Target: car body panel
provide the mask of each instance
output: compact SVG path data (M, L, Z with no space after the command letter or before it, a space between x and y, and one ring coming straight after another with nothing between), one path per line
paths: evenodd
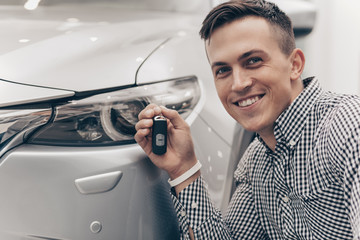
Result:
M175 34L181 26L192 26L191 19L185 14L122 9L117 7L112 8L108 6L103 14L101 6L95 5L83 10L84 6L72 4L68 6L50 6L44 11L35 11L30 14L19 6L13 9L6 8L5 12L11 16L10 21L7 15L0 18L0 26L11 25L2 41L0 48L0 63L2 67L0 71L0 78L20 83L70 90L81 92L135 84L136 71L146 58L160 45ZM87 15L83 16L85 10ZM67 9L71 9L70 13Z
M177 239L177 221L169 194L170 187L167 183L168 175L154 166L137 144L113 147L101 147L83 148L42 146L25 144L7 153L0 165L0 192L3 197L0 203L0 210L5 217L0 217L0 237L8 235L8 240L30 239L34 236L53 239L123 239L127 240L138 239L150 240L154 239ZM192 131L202 132L203 134L194 136L196 154L203 164L202 172L209 184L209 191L213 196L214 203L218 206L225 206L229 197L224 197L226 186L231 186L232 178L226 175L229 163L230 146L224 141L205 123L200 118L196 118L191 126ZM76 180L112 173L122 171L122 177L109 191L84 194L77 189ZM90 224L96 221L100 222L103 227L99 233L95 234L90 231ZM203 141L204 137L209 140Z
M35 86L25 85L7 81L0 80L0 107L5 107L24 104L31 103L41 102L69 97L73 96L75 93L72 91L68 91L56 89L47 88Z
M88 91L134 84L136 71L146 57L159 45L165 40L165 38L153 39L143 39L145 36L134 37L133 31L137 31L135 27L127 28L129 24L119 25L104 26L94 29L86 30L69 34L65 34L40 41L12 51L0 56L0 64L2 67L0 74L2 79L14 81L20 83L77 91L77 92ZM95 41L90 40L98 38ZM36 55L36 61L33 60Z
M1 213L2 211L0 236L5 232L14 234L12 240L20 233L24 239L33 239L29 236L41 236L46 239L130 239L172 239L177 231L177 222L168 190L167 176L153 165L145 156L136 144L116 148L110 147L86 148L54 147L30 145L23 145L7 154L0 166L0 187L2 197L0 208ZM113 189L102 193L83 194L78 191L75 183L77 179L95 175L111 173L115 171L123 171L123 176ZM99 221L103 226L102 231L97 234L91 233L90 226L93 221Z

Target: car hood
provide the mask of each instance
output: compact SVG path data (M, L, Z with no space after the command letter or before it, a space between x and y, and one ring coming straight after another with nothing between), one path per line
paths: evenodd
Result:
M180 14L171 14L164 12L136 11L132 10L106 6L106 10L100 5L88 8L84 11L83 7L74 5L70 8L66 6L58 7L47 7L46 11L41 9L30 12L18 7L1 7L0 12L0 26L3 30L2 38L0 46L0 78L12 82L80 92L111 88L135 84L137 70L150 54L165 41L176 35L178 31L193 25L189 19Z

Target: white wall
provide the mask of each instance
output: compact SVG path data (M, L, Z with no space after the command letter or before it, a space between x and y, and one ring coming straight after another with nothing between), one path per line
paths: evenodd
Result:
M314 29L312 33L302 41L306 56L306 66L304 76L314 75L318 77L320 82L324 89L337 92L344 93L356 94L360 95L360 0L310 0L315 3L318 9L317 21Z

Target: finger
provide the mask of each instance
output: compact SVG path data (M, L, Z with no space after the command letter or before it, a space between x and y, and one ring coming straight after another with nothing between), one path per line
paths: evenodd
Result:
M169 119L171 123L174 127L175 129L179 128L183 128L187 126L186 122L184 120L179 114L177 111L173 110L167 108L162 106L161 108L161 112L165 117Z
M142 141L150 134L150 130L148 129L142 129L138 130L134 136L134 137L137 142L141 142Z
M149 135L150 131L149 129L140 129L134 136L135 141L143 148L145 152L150 151L147 149L149 145L149 141L147 137Z
M140 130L141 129L148 129L152 127L153 125L153 120L151 119L143 119L139 121L138 121L135 126L136 131Z
M146 108L141 111L138 116L139 120L146 118L152 118L157 115L161 114L161 110L160 107L154 104L149 104Z

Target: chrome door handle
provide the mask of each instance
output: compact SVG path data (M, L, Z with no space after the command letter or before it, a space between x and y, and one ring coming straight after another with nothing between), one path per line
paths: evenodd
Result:
M106 192L112 190L117 184L120 180L123 174L121 171L115 171L113 172L90 176L82 178L77 179L75 180L75 184L79 192L83 194L92 194Z

